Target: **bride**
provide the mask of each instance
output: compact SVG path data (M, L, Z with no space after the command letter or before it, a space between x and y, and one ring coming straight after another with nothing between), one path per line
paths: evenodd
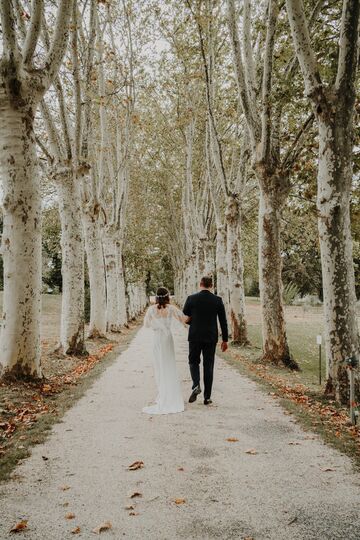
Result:
M171 330L171 325L172 321L176 321L184 326L188 319L179 309L170 304L170 295L168 290L161 286L157 291L156 300L156 304L149 307L146 313L144 321L144 326L153 330L153 360L155 376L158 390L158 395L155 405L150 406L143 408L143 412L150 414L164 414L184 412L184 403L181 391L179 378L177 373L175 355L173 336Z

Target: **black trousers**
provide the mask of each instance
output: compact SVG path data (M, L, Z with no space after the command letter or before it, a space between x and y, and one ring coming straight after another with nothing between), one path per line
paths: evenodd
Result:
M200 384L200 369L201 353L203 358L204 391L204 399L210 399L212 387L216 344L217 343L195 342L189 341L189 365L194 388Z

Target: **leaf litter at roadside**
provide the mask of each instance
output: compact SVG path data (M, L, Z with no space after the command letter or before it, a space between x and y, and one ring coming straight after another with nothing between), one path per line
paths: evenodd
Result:
M101 534L101 533L106 531L112 529L112 525L110 521L107 521L98 526L93 529L92 532L96 534Z
M275 390L268 393L271 398L285 398L293 403L310 416L314 430L319 426L339 440L343 441L345 451L348 440L354 443L352 447L357 456L360 460L360 425L354 426L350 424L349 419L348 410L344 407L339 407L334 400L327 398L320 394L318 397L305 384L297 383L292 383L286 380L279 375L271 373L268 366L259 362L255 363L242 355L235 350L230 348L229 353L232 358L241 364L255 376L259 378L271 386ZM311 440L317 438L309 434L304 440ZM259 407L260 411L264 407Z
M27 529L28 520L22 520L19 522L10 529L10 533L18 533Z
M92 354L81 358L69 356L64 360L62 370L54 371L54 362L48 361L48 370L50 374L47 379L34 382L18 381L0 381L0 397L2 404L0 412L0 459L12 448L12 441L15 436L17 440L24 440L28 439L23 433L32 428L43 415L57 415L56 396L60 394L71 385L77 385L79 379L87 373L114 348L117 342L111 342L105 345L91 344ZM49 353L46 358L52 358L53 353ZM48 457L44 455L43 460L47 461Z
M134 471L140 469L144 467L144 462L142 461L136 461L127 467L129 471Z

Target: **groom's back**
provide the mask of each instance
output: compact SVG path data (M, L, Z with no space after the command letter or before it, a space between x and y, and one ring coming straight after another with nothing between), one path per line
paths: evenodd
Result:
M218 338L218 333L217 316L221 320L222 313L224 310L223 304L221 298L207 290L203 290L188 297L184 307L184 313L191 318L189 332L189 341L208 342L217 342Z

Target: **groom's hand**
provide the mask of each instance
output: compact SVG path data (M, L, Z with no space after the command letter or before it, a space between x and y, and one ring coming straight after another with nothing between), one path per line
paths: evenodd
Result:
M222 352L226 352L226 351L228 348L228 343L223 341L221 344L221 350Z

